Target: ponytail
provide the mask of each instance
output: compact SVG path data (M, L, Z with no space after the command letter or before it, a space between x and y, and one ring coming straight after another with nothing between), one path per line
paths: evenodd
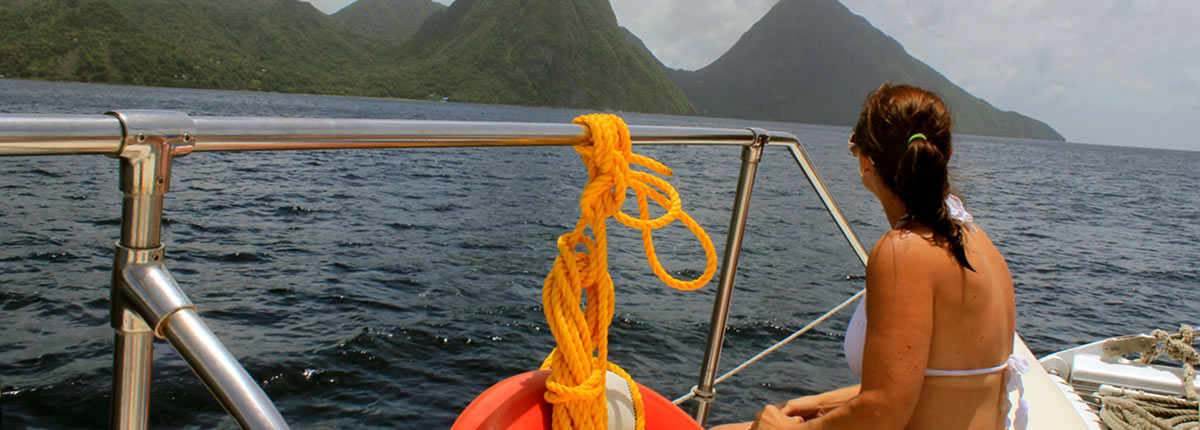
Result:
M959 264L969 270L974 271L965 254L965 238L962 224L950 216L950 211L945 202L949 192L948 174L947 170L948 158L936 145L921 134L917 134L907 146L896 167L892 183L895 190L905 205L909 215L914 219L931 228L936 243L946 246Z

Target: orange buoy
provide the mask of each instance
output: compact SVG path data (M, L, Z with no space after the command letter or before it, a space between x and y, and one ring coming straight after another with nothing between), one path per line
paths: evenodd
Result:
M549 369L523 373L509 378L494 385L478 396L460 415L453 425L451 430L542 430L551 429L551 417L552 405L544 400L545 382L550 373ZM647 430L704 430L688 414L667 399L638 383L643 403ZM610 396L610 403L623 396ZM621 378L608 378L623 382Z

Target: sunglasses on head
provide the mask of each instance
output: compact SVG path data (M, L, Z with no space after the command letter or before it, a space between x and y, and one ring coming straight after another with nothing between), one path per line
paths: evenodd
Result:
M859 155L859 148L854 141L855 134L853 132L848 140L848 150L856 159ZM873 157L868 157L868 159L873 166L875 163Z

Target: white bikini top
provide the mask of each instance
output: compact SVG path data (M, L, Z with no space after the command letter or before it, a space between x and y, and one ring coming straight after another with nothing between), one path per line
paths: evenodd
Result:
M976 369L954 370L946 370L926 368L925 376L963 376L980 375L1003 371L1007 393L1018 391L1019 399L1015 420L1006 419L1005 428L1023 430L1027 429L1028 417L1028 405L1023 396L1024 390L1021 376L1029 372L1029 364L1025 358L1012 354L1007 359L1005 363L992 367ZM865 312L866 294L859 301L847 328L844 343L844 352L849 368L862 377L862 362L867 325L867 317ZM974 231L973 218L963 207L961 200L952 194L947 197L946 202L953 217ZM1009 398L1005 395L1005 414L1012 406Z

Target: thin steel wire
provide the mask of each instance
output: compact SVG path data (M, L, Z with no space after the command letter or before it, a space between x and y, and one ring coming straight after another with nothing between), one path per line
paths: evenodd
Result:
M863 289L844 301L840 304L782 340L769 347L717 378L714 383L714 387L729 378L735 375L750 365L756 362L810 330L833 315L839 312L850 304L864 295L867 290ZM674 400L673 403L678 405L695 397L698 386L693 386L691 392Z

